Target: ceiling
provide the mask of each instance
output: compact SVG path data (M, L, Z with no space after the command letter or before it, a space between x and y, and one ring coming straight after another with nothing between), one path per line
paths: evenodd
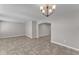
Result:
M75 4L57 4L56 10L54 14L48 17L48 18L41 14L39 7L40 9L40 5L34 4L0 4L0 21L6 21L19 22L25 22L29 20L37 20L48 19L52 20L51 19L63 18L66 17L70 17L72 16L70 15L75 16L73 15L79 12L79 5Z

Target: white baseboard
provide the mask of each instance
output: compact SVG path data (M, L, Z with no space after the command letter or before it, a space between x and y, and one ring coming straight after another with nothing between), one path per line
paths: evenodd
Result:
M24 33L23 35L19 35L11 36L7 36L5 37L6 36L0 37L1 38L7 38L14 37L25 36Z
M50 36L51 35L42 35L44 36L39 36L38 38Z
M27 37L31 39L32 39L32 36L24 35Z
M32 37L25 35L27 38L32 39Z
M78 51L79 53L79 49L73 47L60 43L53 41L50 42L52 43L65 47L69 49L71 49L75 51Z
M31 37L30 37L24 34L20 35L18 35L12 36L6 36L0 37L1 38L7 38L16 37L25 36L31 39L33 38Z

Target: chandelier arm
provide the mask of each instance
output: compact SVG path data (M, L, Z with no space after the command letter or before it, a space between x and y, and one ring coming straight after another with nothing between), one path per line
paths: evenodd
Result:
M46 8L47 8L47 18L48 16L48 4Z

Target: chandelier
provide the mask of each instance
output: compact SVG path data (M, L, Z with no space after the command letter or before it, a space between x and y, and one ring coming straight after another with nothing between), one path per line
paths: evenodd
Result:
M45 15L47 17L54 13L55 9L56 9L56 5L50 4L42 4L44 5L40 6L40 9L43 15Z

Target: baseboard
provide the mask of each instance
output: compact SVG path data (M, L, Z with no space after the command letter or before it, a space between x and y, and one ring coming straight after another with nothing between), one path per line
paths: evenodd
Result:
M25 35L25 37L26 37L30 39L32 39L32 37L29 37Z
M23 34L24 35L17 35L13 36L1 37L0 38L7 38L18 37L25 36L30 39L32 39L32 37L27 36Z
M53 41L50 42L52 43L65 47L69 49L71 49L75 51L78 51L79 53L79 49L75 48L72 47L64 44Z
M17 35L13 36L1 37L0 38L8 38L15 37L26 36L24 35Z
M45 35L44 36L40 36L37 38L47 37L51 35Z
M33 38L27 35L25 35L27 38L31 39Z

